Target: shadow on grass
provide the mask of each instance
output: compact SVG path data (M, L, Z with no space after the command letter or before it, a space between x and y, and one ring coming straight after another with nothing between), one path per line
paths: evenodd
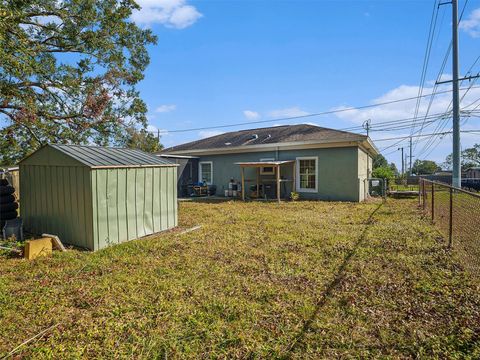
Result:
M301 329L295 336L289 346L284 349L284 354L279 358L286 359L290 358L295 350L302 342L306 332L309 330L314 320L317 316L328 300L332 295L336 287L344 280L346 267L359 248L365 240L365 236L375 215L385 202L381 202L371 213L365 223L367 225L358 238L353 247L346 255L335 276L324 291L320 295L315 305L315 309L308 319L306 319Z
M191 202L204 203L213 204L226 202L231 201L241 201L240 199L224 197L210 196L206 196L202 197L198 197L180 198L177 200L180 202Z

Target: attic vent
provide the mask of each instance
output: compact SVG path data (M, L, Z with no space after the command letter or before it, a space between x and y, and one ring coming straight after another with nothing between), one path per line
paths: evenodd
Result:
M253 134L252 137L252 139L258 139L258 134Z

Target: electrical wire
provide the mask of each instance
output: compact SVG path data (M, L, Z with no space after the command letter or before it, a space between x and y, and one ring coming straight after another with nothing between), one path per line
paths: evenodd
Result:
M203 127L184 129L163 130L153 131L148 132L164 134L169 133L179 133L195 131L216 129L258 124L265 123L287 121L292 120L296 120L306 118L316 117L317 116L328 115L346 112L371 108L413 100L417 99L418 96L406 98L393 100L372 104L355 107L351 107L331 110L315 113L297 116L288 117L263 120L256 121L244 122L233 124L220 125ZM449 93L453 91L451 89L438 92L437 94ZM420 97L426 97L432 94L424 94ZM476 86L472 88L480 88L480 86ZM459 89L461 90L467 90L466 89Z
M433 103L433 100L436 94L437 94L438 84L442 76L452 48L453 43L451 40L449 46L443 60L442 65L438 73L436 82L435 83L434 88L432 92L426 113L419 132L416 132L422 134L424 127L424 123ZM466 0L463 7L459 18L458 22L459 24L462 19L469 0ZM418 144L418 139L414 142L413 150L415 151ZM452 103L447 107L446 113L448 111ZM434 132L438 131L439 127L438 125ZM471 68L475 65L475 61ZM413 133L414 128L411 132ZM427 146L429 145L425 145L424 148ZM421 153L423 151L422 147ZM442 130L445 127L443 126Z
M418 91L418 96L415 107L414 113L414 117L417 118L419 110L421 101L420 97L423 93L427 72L434 37L439 10L439 6L436 0L433 5L432 15L431 15L429 32L425 51L422 70L420 79L420 83ZM412 127L412 134L414 130L414 127Z
M409 139L410 135L406 136L398 137L385 138L375 139L371 139L375 142L388 141L400 139ZM413 135L413 137L425 137L433 135L441 135L450 134L454 131L444 131L446 132L437 133L425 134ZM461 133L480 133L480 129L473 129L471 130L462 130Z

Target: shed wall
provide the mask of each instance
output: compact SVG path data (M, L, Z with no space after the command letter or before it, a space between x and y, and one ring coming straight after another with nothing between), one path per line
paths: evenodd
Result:
M177 167L145 167L137 168L91 169L93 216L94 250L175 227L178 222L177 213Z
M91 193L89 167L69 165L64 166L56 165L49 165L41 160L39 165L34 165L27 163L20 165L20 187L22 195L20 199L20 214L23 219L25 230L34 234L51 233L58 235L62 242L84 248L93 248L93 232L91 206ZM70 164L76 163L66 162Z

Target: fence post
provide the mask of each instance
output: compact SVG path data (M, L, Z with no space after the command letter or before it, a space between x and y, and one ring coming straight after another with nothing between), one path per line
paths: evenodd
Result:
M423 200L423 209L425 212L426 208L426 191L425 182L422 178L422 184Z
M419 182L418 197L418 205L420 208L421 204L421 198L422 184L420 180Z
M432 206L431 212L432 222L434 222L435 214L435 204L434 199L435 187L435 183L432 182L432 189L431 198L432 196L431 203L431 208Z
M453 189L454 188L450 187L450 196L449 203L450 201L449 208L449 241L448 246L450 249L452 245L453 225Z

